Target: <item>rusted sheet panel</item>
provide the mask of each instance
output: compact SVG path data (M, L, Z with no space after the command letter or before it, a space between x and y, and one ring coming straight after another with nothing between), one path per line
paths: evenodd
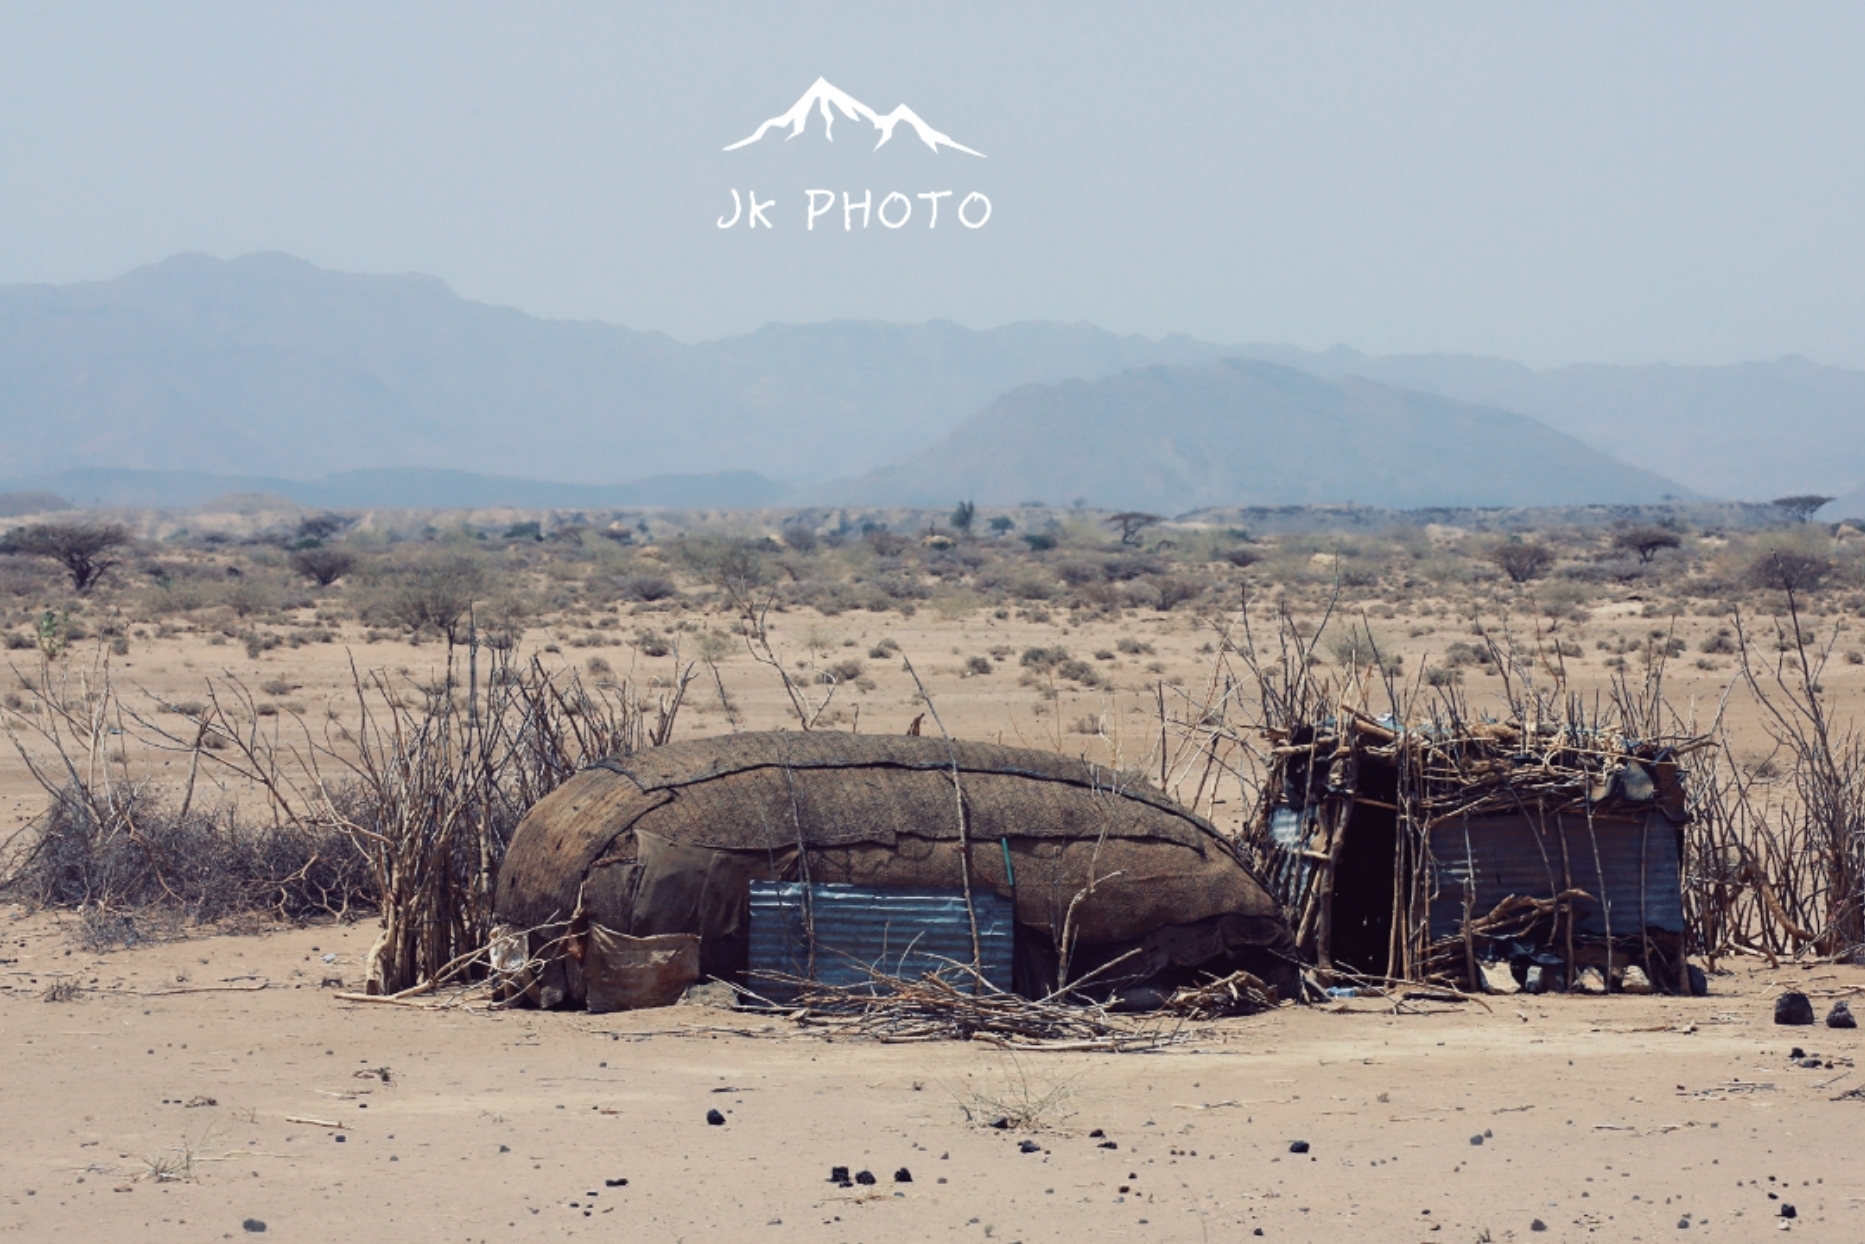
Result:
M890 888L818 883L808 887L810 915L815 934L814 979L836 987L868 983L869 971L910 980L938 971L955 977L952 963L969 964L972 958L971 932L962 890L955 888ZM768 972L806 978L811 975L811 948L804 921L804 886L796 882L751 882L750 989L780 1003L794 997L796 988L770 979ZM1009 900L987 890L973 889L973 907L977 916L983 975L993 985L1008 992L1013 986L1014 908Z
M1481 917L1510 895L1547 898L1569 887L1604 901L1577 903L1576 933L1591 936L1605 935L1608 915L1613 936L1636 934L1642 927L1680 933L1684 927L1681 894L1681 829L1656 812L1642 819L1609 818L1580 814L1452 819L1435 826L1431 833L1434 889L1430 930L1434 938L1457 935L1466 909Z

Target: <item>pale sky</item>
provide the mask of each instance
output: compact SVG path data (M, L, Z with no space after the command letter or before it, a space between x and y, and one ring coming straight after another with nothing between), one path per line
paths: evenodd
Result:
M1532 362L1724 362L1795 354L1865 368L1865 4L1841 4L1063 4L269 3L0 3L0 283L99 280L179 252L284 251L337 270L432 273L464 295L554 317L601 319L694 340L788 320L945 318L980 328L1022 319L1087 320L1118 331L1395 352L1472 351ZM882 114L901 104L985 158L925 149L904 126L880 152L865 121L730 152L721 150L793 104L819 75ZM874 195L981 191L993 206L985 228L919 227L842 230L842 206L804 230L807 188ZM716 228L735 188L777 200L771 231Z

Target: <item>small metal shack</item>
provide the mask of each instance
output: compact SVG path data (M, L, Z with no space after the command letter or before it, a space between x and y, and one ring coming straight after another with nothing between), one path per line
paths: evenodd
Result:
M1400 980L1438 980L1480 990L1498 983L1504 965L1518 986L1533 991L1572 989L1592 980L1606 987L1688 992L1693 984L1684 958L1683 833L1689 814L1679 754L1688 742L1639 740L1573 721L1433 723L1406 725L1349 712L1271 732L1271 762L1258 814L1248 836L1259 864L1289 915L1302 951L1322 968Z
M1279 907L1233 846L1216 829L1132 776L1045 752L919 737L767 732L681 742L599 762L540 801L517 828L500 872L494 907L508 963L530 961L522 993L542 1007L584 1004L591 929L603 930L602 946L635 947L646 939L679 935L699 938L698 974L759 990L749 973L762 910L767 937L789 938L789 964L865 959L875 938L877 968L914 943L950 948L956 916L950 897L970 891L986 925L974 947L967 913L959 947L988 968L994 904L1014 914L1011 985L1028 996L1045 996L1067 980L1107 992L1195 982L1201 974L1246 969L1293 998L1299 989L1292 936ZM795 952L795 912L804 901L835 903L835 886L853 887L818 937L843 919L849 935L815 953Z

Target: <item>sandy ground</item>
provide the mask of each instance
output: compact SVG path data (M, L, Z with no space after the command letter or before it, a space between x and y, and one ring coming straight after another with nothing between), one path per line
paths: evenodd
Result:
M1663 1239L1758 1239L1787 1229L1817 1241L1865 1239L1864 1099L1833 1099L1862 1084L1859 1032L1773 1026L1770 1002L1783 981L1813 992L1865 989L1865 968L1733 966L1703 999L1498 996L1452 1013L1397 1016L1370 999L1196 1027L1188 1044L1151 1054L1008 1054L976 1044L879 1045L806 1036L782 1019L689 1006L620 1015L430 1011L339 1002L325 981L355 983L368 925L183 940L88 958L53 917L6 918L0 1017L8 1141L0 1150L0 1231L30 1240L243 1238L263 1221L267 1239L992 1240L1306 1240ZM998 1131L982 1125L1005 1102L1046 1102L1039 1131ZM876 1184L843 1189L828 1181L833 1166L874 1172ZM55 978L83 986L73 1001L41 1000ZM1789 1061L1796 1045L1820 1066Z
M337 1001L329 981L356 987L373 924L189 938L92 957L79 949L67 919L0 911L0 1035L11 1058L0 1084L9 1139L0 1149L0 1233L30 1239L240 1239L264 1222L266 1239L529 1240L569 1236L650 1240L1239 1240L1423 1240L1753 1238L1786 1230L1820 1240L1865 1240L1864 1099L1833 1099L1861 1084L1858 1033L1772 1026L1772 999L1786 981L1816 990L1865 990L1865 969L1726 964L1707 998L1499 998L1452 1013L1399 1015L1363 999L1345 1013L1300 1009L1198 1029L1191 1044L1151 1055L1010 1055L967 1044L891 1046L822 1041L778 1020L694 1007L621 1015L433 1012ZM898 660L866 655L885 636L911 655L952 733L1138 762L1154 743L1161 680L1197 695L1210 675L1209 630L1180 615L1135 615L1082 629L984 613L951 619L921 614L774 618L786 661L860 658L874 686L837 699L838 728L897 733L923 708ZM348 720L349 662L422 681L439 672L440 647L364 642L360 633L254 657L195 635L137 639L112 675L129 694L198 700L210 675L290 685L261 695L286 727ZM662 614L620 620L591 647L588 627L551 627L526 637L580 667L600 656L619 674L667 674L626 645L636 628L681 620ZM1019 651L1059 643L1086 660L1125 637L1155 649L1095 662L1112 686L1093 690L1020 686ZM788 711L772 674L738 654L721 666L746 727L780 726ZM1653 626L1628 605L1595 609L1572 667L1577 687L1600 689L1611 675L1596 640ZM1735 673L1725 657L1697 669L1698 619L1669 686L1678 703L1713 706ZM1468 633L1467 621L1441 618L1384 621L1413 670ZM0 832L22 824L44 801L15 757L0 757ZM711 686L696 683L676 737L690 738L731 728ZM1043 1101L1041 1131L998 1131L977 1124L1015 1098ZM1834 663L1827 694L1843 716L1865 706L1865 669ZM1235 783L1200 808L1231 829L1245 812ZM1742 746L1760 754L1754 713L1738 696L1732 712ZM833 1166L872 1171L878 1182L843 1190L827 1180ZM992 675L965 676L966 657L1005 649ZM82 986L71 1002L40 999L58 978ZM1479 702L1498 681L1472 670L1466 688ZM138 751L145 773L185 762ZM1077 723L1106 714L1106 736L1082 734ZM1793 1046L1820 1057L1817 1070L1789 1062Z

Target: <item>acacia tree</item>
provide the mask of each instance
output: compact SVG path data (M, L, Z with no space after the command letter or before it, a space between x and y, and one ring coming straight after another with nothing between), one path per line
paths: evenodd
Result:
M1814 494L1801 494L1774 499L1770 504L1788 511L1797 521L1806 522L1818 510L1836 498Z
M119 551L131 543L127 528L114 524L35 524L12 531L0 542L0 552L49 558L61 564L79 593L87 593L104 574L120 561Z
M960 502L952 513L950 521L954 529L962 534L970 534L976 515L976 505L972 502L967 500Z
M1113 513L1105 521L1119 529L1121 545L1136 546L1139 542L1139 534L1143 529L1163 521L1162 517L1156 514L1136 511Z
M1635 552L1642 564L1649 564L1660 550L1679 548L1683 542L1679 533L1667 527L1655 525L1642 525L1624 529L1616 533L1613 539L1614 547L1623 551Z

